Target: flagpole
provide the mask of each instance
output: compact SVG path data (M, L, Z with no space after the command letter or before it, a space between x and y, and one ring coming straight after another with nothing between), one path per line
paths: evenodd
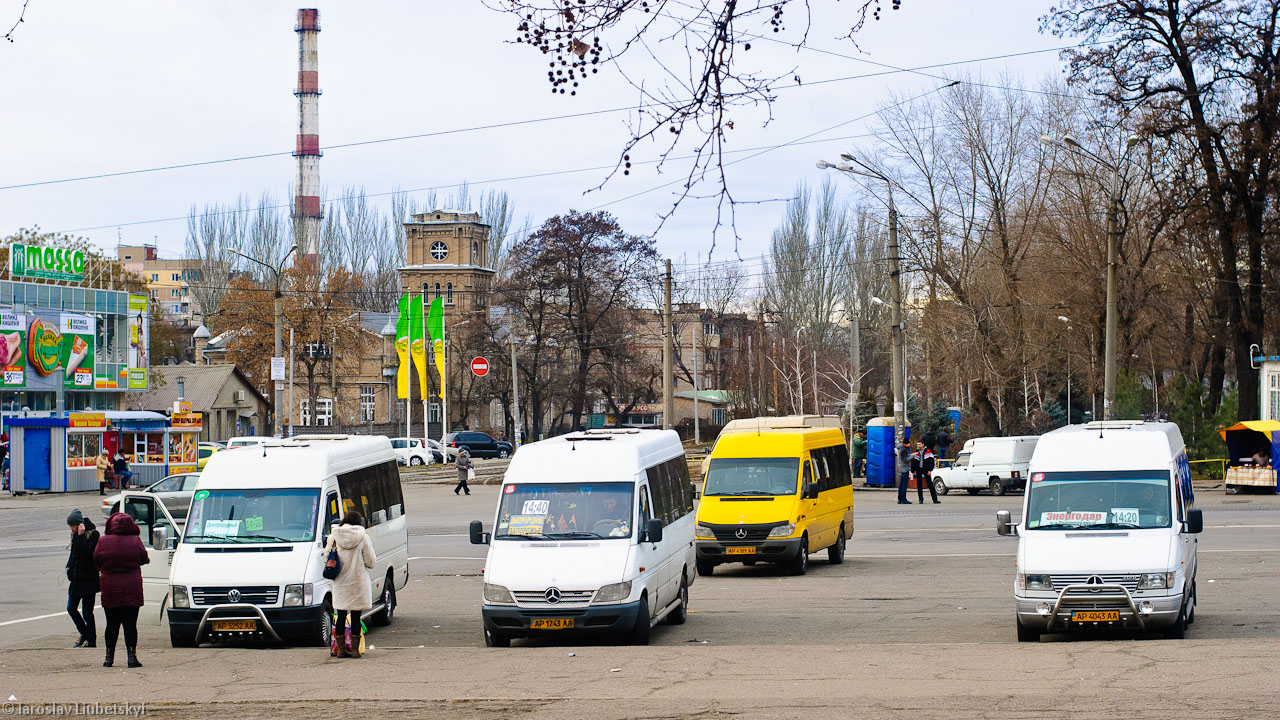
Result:
M429 373L425 372L426 360L430 349L427 343L429 335L426 318L427 308L426 302L427 296L425 291L421 297L421 301L423 308L424 322L422 323L423 355L424 371L421 377L426 378ZM423 440L429 438L429 414L428 410L429 394L429 390L426 383L421 383L420 387L423 415Z
M443 360L441 370L442 394L442 432L441 441L443 446L445 437L448 431L448 403L447 360L448 354L447 331L447 321L442 317L441 323L442 355Z

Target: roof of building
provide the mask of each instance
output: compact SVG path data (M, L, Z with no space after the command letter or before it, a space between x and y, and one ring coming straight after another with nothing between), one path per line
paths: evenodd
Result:
M151 388L142 398L141 405L159 411L169 410L178 399L177 376L184 376L184 400L191 403L193 410L206 411L213 408L219 394L233 375L238 377L260 402L270 403L234 364L197 365L185 363L172 366L154 366L150 369L153 375L163 378L163 386L157 388L154 382Z
M200 338L202 339L211 337L211 333L205 325L201 324L193 333L193 338Z
M729 404L728 390L700 390L697 399L701 402L706 402L718 404ZM694 395L693 391L681 391L674 393L674 397L683 399L694 400Z

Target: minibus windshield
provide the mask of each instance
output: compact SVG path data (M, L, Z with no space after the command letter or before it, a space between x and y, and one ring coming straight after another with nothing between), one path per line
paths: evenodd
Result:
M315 537L320 497L318 489L287 488L265 489L233 489L199 490L194 494L186 525L184 541L200 544L209 543L285 543L314 541Z
M631 537L633 527L633 483L623 482L587 483L508 484L504 486L494 538L524 540L569 540Z
M1170 474L1166 469L1141 471L1034 472L1028 487L1028 509L1025 526L1030 530L1056 530L1086 527L1090 529L1135 529L1171 527Z
M793 495L797 493L799 458L716 458L711 460L704 487L704 496L724 496L747 495L778 496Z

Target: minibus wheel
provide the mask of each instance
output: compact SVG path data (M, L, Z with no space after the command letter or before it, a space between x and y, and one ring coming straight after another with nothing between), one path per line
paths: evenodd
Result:
M326 597L322 604L322 615L317 626L310 639L310 644L317 646L329 646L331 643L331 639L333 631L333 612L331 597Z
M686 623L689 597L687 578L682 570L681 586L679 592L680 606L669 613L666 617L667 623L671 625L681 625Z
M647 595L642 595L638 608L635 624L629 635L629 643L635 645L648 645L650 641L650 633L651 629L649 608Z
M1000 478L996 477L991 477L989 483L990 490L994 496L1004 496L1006 488Z
M197 645L195 632L189 632L181 630L170 624L171 646L175 648L189 648L196 647Z
M712 576L714 572L715 564L714 562L698 559L696 562L696 570L698 575L706 577Z
M788 564L788 569L792 575L800 576L806 574L808 565L808 559L809 541L808 543L807 533L801 538L801 545L797 554Z
M1187 628L1187 603L1184 603L1175 622L1172 626L1165 630L1164 635L1166 639L1184 639Z
M485 629L484 633L485 647L500 647L505 648L510 647L512 638L506 634L498 633Z
M1041 631L1026 627L1021 622L1016 620L1017 634L1017 640L1020 642L1039 642L1041 637Z
M837 540L833 545L828 548L828 555L829 563L834 565L843 563L846 546L846 538L843 524L841 524Z
M389 571L386 578L380 600L384 607L374 619L375 624L381 626L386 626L391 625L394 619L394 614L396 603L396 596L392 572Z

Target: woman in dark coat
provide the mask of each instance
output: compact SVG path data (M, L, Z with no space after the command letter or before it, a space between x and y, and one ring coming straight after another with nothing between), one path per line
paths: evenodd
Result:
M149 562L149 555L140 538L139 528L131 517L123 513L114 513L107 520L105 534L98 542L94 554L100 577L101 601L107 622L104 638L106 649L104 667L112 667L119 631L123 626L129 667L141 667L136 654L138 613L144 602L141 566Z
M96 627L94 613L95 597L99 590L99 576L94 557L94 553L100 534L93 522L84 516L79 509L75 509L66 519L71 533L70 550L66 566L66 575L69 582L67 611L79 631L79 638L74 646L96 648Z

